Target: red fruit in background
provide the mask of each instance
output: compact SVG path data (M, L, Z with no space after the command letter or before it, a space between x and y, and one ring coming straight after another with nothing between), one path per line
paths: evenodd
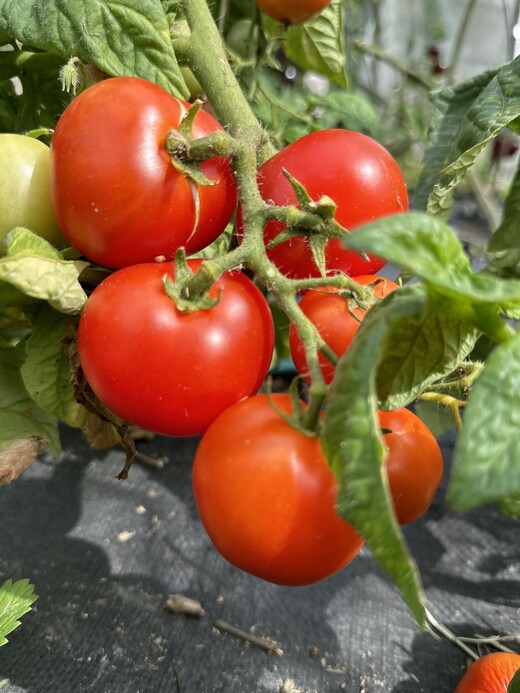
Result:
M338 357L347 351L367 311L358 306L351 308L347 299L340 295L332 286L317 290L310 290L305 293L299 304L301 309L317 328L322 338ZM303 345L293 324L291 324L289 334L291 355L297 370L304 380L308 381L308 368ZM398 285L392 281L373 275L365 275L352 278L360 284L365 285L374 284L374 297L381 299L396 289ZM323 376L326 383L332 382L335 370L333 364L324 356L320 354L319 359Z

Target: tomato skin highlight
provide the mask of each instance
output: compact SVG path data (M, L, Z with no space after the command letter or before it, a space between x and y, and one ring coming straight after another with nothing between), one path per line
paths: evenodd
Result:
M211 186L196 186L200 202L198 223L193 189L186 178L174 169L164 145L168 131L178 127L190 104L175 99L159 86L137 77L114 77L91 86L74 99L59 119L51 143L50 193L58 224L72 245L94 262L113 268L153 261L158 255L171 259L181 245L191 254L209 245L224 230L232 215L236 202L236 188L227 160L219 158L203 162L200 167L207 177L218 182ZM195 116L192 133L196 139L222 128L215 119L203 110Z
M391 411L379 411L379 424L381 429L393 432L384 434L384 443L388 450L385 465L396 517L401 525L415 521L427 511L441 482L443 471L443 462L441 450L434 436L420 418L406 408L402 408Z
M331 0L256 0L257 5L261 11L273 19L294 24L298 24L306 22L318 14L330 4Z
M245 275L237 271L224 274L212 288L210 294L216 298L221 293L219 303L211 309L187 314L179 312L163 286L163 276L173 277L173 263L150 263L123 268L108 277L91 294L81 316L78 334L78 346L81 366L88 382L99 399L118 416L145 429L169 436L199 436L221 412L235 402L258 391L269 369L274 345L274 330L270 310L261 292ZM189 262L191 269L196 269L201 261Z
M282 585L305 585L321 580L338 571L351 561L361 548L363 540L355 530L336 514L337 482L324 457L319 439L306 436L293 428L279 416L266 395L258 395L236 404L222 413L204 434L195 455L193 471L193 487L199 513L209 536L222 555L235 566L265 580ZM275 405L286 412L292 411L290 396L285 394L272 395Z
M287 171L305 187L313 200L317 201L325 194L337 204L335 219L349 231L361 225L392 214L408 211L408 196L405 181L396 161L384 147L368 136L348 130L328 129L306 135L287 146L264 163L258 171L258 181L262 199L273 205L297 204L296 194L283 172ZM320 275L306 238L299 236L283 242L267 250L270 259L287 277L302 278ZM376 273L385 264L384 260L370 255L367 262L356 253L343 248L339 239L331 239L326 243L325 256L327 273L338 269L351 276ZM281 222L271 221L266 225L264 235L266 246L285 229ZM240 205L236 223L240 235L241 217Z
M358 306L350 309L347 300L338 294L338 290L332 287L325 287L318 290L308 290L303 296L299 304L303 312L315 325L323 339L338 357L344 354L350 346L367 312ZM304 347L292 322L289 331L289 340L292 359L298 372L304 380L309 381L308 367ZM364 275L352 278L361 285L374 284L374 296L381 299L399 287L395 282L373 275ZM327 384L332 382L336 368L324 355L320 354L319 361L324 379Z
M483 656L471 664L456 688L455 693L506 693L508 687L516 672L520 667L520 655L512 653L500 652L494 652Z

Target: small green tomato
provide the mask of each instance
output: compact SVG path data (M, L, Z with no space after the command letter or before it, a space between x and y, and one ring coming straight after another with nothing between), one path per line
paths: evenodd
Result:
M0 134L0 256L6 254L5 239L10 230L18 226L25 227L41 236L58 248L65 246L66 242L57 226L52 209L49 193L50 148L42 142L32 137L16 134Z

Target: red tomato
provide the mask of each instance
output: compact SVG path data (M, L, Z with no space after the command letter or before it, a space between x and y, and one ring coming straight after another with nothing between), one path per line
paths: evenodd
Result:
M66 109L58 122L51 144L51 197L58 224L69 241L82 253L95 262L113 268L150 261L161 255L171 259L178 247L184 246L189 254L204 248L219 236L231 218L236 202L236 188L227 160L218 158L204 162L201 167L206 176L217 183L211 186L196 186L174 169L165 147L165 138L170 129L177 128L190 105L174 98L158 86L140 78L116 77L97 83L80 94ZM210 134L221 127L206 111L199 111L194 120L192 135L197 138ZM200 205L198 217L196 207L197 195Z
M319 440L300 433L281 418L266 395L259 395L238 403L221 414L204 435L196 452L193 470L194 492L201 519L212 541L224 557L235 566L260 578L282 585L301 585L316 582L340 570L357 554L363 542L357 532L336 513L337 482L324 457ZM273 395L275 405L285 412L292 412L290 395Z
M268 371L273 351L274 329L268 305L258 288L241 272L223 274L209 293L216 298L221 293L220 302L209 310L202 310L189 314L180 312L163 287L163 277L173 278L173 264L150 263L124 268L109 276L91 293L80 319L78 344L81 366L92 389L107 407L125 420L157 433L173 436L199 436L219 414L233 403L258 391ZM190 267L197 268L201 261L190 261Z
M297 140L276 154L259 168L258 181L262 198L274 205L297 204L296 194L282 171L287 171L305 187L312 199L316 201L325 194L337 204L335 219L348 230L385 216L408 211L408 198L405 182L397 163L386 149L373 139L357 132L335 129L313 132ZM267 251L270 258L285 275L292 277L320 276L307 240L302 235L281 243ZM376 273L385 262L372 256L368 262L354 252L343 248L339 239L330 239L326 245L326 271L340 270L351 276ZM266 245L285 228L280 222L268 222L265 231ZM237 221L240 233L241 217L239 213Z
M340 356L347 351L366 313L363 309L358 306L351 308L347 299L341 296L334 287L326 287L318 290L310 290L306 292L300 302L300 307L307 317L314 323L323 339L336 355ZM293 324L291 324L289 334L291 354L297 370L305 380L309 380L308 368L303 345ZM381 299L396 289L398 285L390 280L372 275L365 275L353 278L361 285L368 285L374 283L374 297ZM319 359L323 376L326 383L332 382L335 371L333 364L324 356L320 354Z
M443 472L442 454L437 441L425 424L414 414L404 407L393 411L379 411L379 422L381 429L390 431L383 436L388 452L386 459L386 470L396 515L400 524L407 524L419 518L430 506L441 481Z
M307 21L319 13L330 4L331 0L256 0L257 6L266 14L273 19L294 24L299 24Z
M520 668L520 655L512 653L500 652L495 652L481 657L472 663L459 683L456 689L455 693L506 693L509 685L515 674Z

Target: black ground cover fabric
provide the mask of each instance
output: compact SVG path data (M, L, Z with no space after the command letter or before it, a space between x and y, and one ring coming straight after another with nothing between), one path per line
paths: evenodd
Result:
M45 455L12 485L0 488L0 579L30 577L41 598L0 653L0 680L9 679L1 693L127 693L329 693L447 693L453 691L466 663L465 655L445 639L436 639L416 628L396 590L365 550L342 572L318 584L303 588L283 588L266 583L232 568L214 551L198 519L191 491L191 463L197 441L160 438L139 445L143 451L163 456L169 461L162 471L136 464L125 483L115 478L123 463L122 451L90 451L78 432L63 429L64 453L57 463ZM466 514L452 514L445 509L442 489L428 515L404 530L417 561L434 615L459 635L520 634L520 525L501 516L492 505ZM278 657L214 627L217 618L280 643L284 655ZM180 593L199 601L206 611L202 619L169 612L165 605L170 593ZM447 467L453 444L452 434L441 440Z

